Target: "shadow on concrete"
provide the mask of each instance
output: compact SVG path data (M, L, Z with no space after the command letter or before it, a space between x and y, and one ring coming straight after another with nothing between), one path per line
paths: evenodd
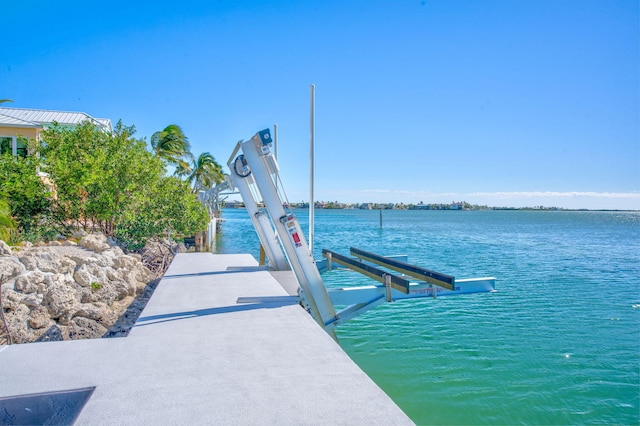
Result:
M232 273L240 273L253 272L266 271L267 269L263 266L255 267L251 266L249 267L228 267L227 270L221 271L215 271L194 273L180 274L164 275L163 279L173 279L187 277L212 276L217 275L224 275Z
M208 276L235 273L257 272L268 270L263 266L229 266L225 271L217 271L194 273L165 275L161 278L151 281L142 293L136 297L126 310L101 338L126 337L132 328L136 326L136 321L150 321L152 317L139 318L139 317L161 280L168 280L178 278ZM180 314L170 314L181 317L176 319L181 319L200 316L192 313L184 313ZM284 306L291 303L285 302L279 306ZM265 301L266 304L273 305L273 302ZM55 336L48 339L46 340L55 340ZM156 321L152 323L165 322L163 321ZM148 323L140 325L150 325ZM249 310L247 309L237 309L240 310ZM252 310L257 308L248 308Z
M70 425L74 423L95 389L95 387L77 389L6 397L0 398L0 424L5 425Z
M167 322L205 316L213 315L236 312L249 311L259 309L271 309L298 304L296 300L289 298L285 300L266 301L261 303L242 304L213 308L156 315L152 315L139 318L134 328Z
M42 342L59 341L63 341L64 339L61 331L57 324L54 324L43 334L34 342Z
M123 313L101 338L126 337L142 312L161 280L159 278L149 282L142 293L137 296Z

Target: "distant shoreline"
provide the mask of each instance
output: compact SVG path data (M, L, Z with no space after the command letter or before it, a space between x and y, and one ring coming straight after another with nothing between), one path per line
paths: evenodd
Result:
M328 203L324 202L315 202L315 209L322 210L418 210L441 211L484 211L488 210L499 211L543 211L590 212L623 212L640 213L640 210L618 209L581 209L557 207L538 206L528 207L501 207L481 205L473 205L465 202L448 204L415 204L393 203L356 203L352 204L333 202ZM246 208L242 202L228 202L222 207L227 208ZM290 203L290 207L296 209L309 209L309 203Z

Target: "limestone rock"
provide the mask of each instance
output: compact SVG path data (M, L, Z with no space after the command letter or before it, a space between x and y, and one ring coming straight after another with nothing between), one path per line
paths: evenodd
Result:
M136 289L136 293L141 293L151 279L151 274L145 266L138 264L134 269L130 270L129 269L125 270L123 269L118 271L122 275L123 279Z
M94 263L96 260L96 258L92 256L73 254L66 254L65 257L66 258L74 262L77 266L89 263Z
M49 273L50 274L44 274L44 278L42 284L43 285L38 284L38 291L43 294L47 293L49 289L57 285L62 286L68 285L74 281L66 275L57 273L53 274Z
M34 340L34 332L28 325L26 320L28 317L30 312L30 308L19 303L18 307L9 314L5 312L5 318L7 325L11 331L12 338L15 343L26 343Z
M0 241L0 255L11 255L12 253L12 251L9 245L3 241L1 239Z
M108 306L104 305L102 308L100 302L94 302L93 304L101 308L101 315L99 320L96 320L107 328L112 327L121 316L123 312L125 312L132 299L131 297L127 297L121 301L116 301L112 304Z
M26 255L22 252L20 258L19 256L20 261L24 266L25 270L33 271L37 269L37 265L36 261L33 256L29 255Z
M79 339L85 339L100 338L107 332L107 328L96 321L85 317L77 317L72 320L67 328L67 338L72 340Z
M2 296L1 307L6 311L14 311L18 309L21 301L23 299L23 295L15 291L11 286L7 285L2 285Z
M123 255L121 256L116 258L113 263L113 267L117 269L133 269L140 262L135 257L127 255Z
M34 271L35 270L39 270L43 272L57 272L59 268L61 259L59 252L48 250L30 251L20 254L20 261L24 264L26 269Z
M62 273L66 273L70 274L74 272L76 265L77 265L75 261L66 256L63 256L60 262L60 266L58 270L58 272Z
M39 271L31 271L27 273L19 276L15 280L14 289L23 293L35 293L38 289L38 283L42 283L44 280L44 274Z
M148 284L154 277L150 270L145 267L139 254L125 254L116 243L99 234L83 235L77 248L69 240L61 245L55 243L48 247L38 244L32 247L27 244L12 249L5 245L0 245L0 272L4 280L1 304L15 343L126 335L153 291L154 285Z
M51 318L55 320L57 319L59 323L66 325L76 312L80 301L80 295L72 287L61 285L55 285L48 291L43 300L43 306L46 307Z
M19 258L12 256L2 256L0 259L0 275L3 279L8 280L17 276L25 270L24 263L20 262Z
M76 317L83 317L97 321L101 319L102 315L103 315L104 307L102 307L98 304L86 303L82 303L79 307L75 314Z
M74 231L73 237L76 238L80 238L84 237L88 235L84 230L79 230L75 232Z
M88 287L91 285L92 279L91 273L90 273L86 264L82 264L81 266L77 268L73 274L73 277L76 283L83 287Z
M151 271L143 264L139 263L136 268L133 269L133 273L135 274L136 280L140 282L147 283L153 279L153 275Z
M104 251L104 252L94 258L90 258L92 264L96 265L101 268L112 267L115 257L111 251Z
M110 281L111 286L116 295L115 301L119 301L122 300L126 297L131 295L135 295L135 285L132 285L126 281L119 279L114 280Z
M111 251L115 254L116 257L124 256L125 254L122 249L118 246L112 246L110 250Z
M111 248L102 252L95 257L94 263L102 267L113 267L114 262L120 257L125 255L119 247L111 247Z
M41 329L49 326L51 323L50 317L47 311L47 309L42 306L39 306L31 311L28 321L27 321L29 326L34 329Z
M54 247L55 245L55 247L63 245L58 241L54 240L53 240L51 241L50 241L48 245Z
M83 237L78 243L79 246L84 247L88 249L99 253L109 249L110 247L105 236L101 234L90 234Z
M21 303L30 308L36 308L41 306L44 296L40 294L34 293L35 294L31 294L27 295L21 299L20 303ZM49 318L48 315L47 318Z
M118 295L112 283L108 282L103 283L101 282L93 282L91 286L83 288L81 291L81 295L80 300L82 303L103 302L108 305L112 305L114 301L118 299Z

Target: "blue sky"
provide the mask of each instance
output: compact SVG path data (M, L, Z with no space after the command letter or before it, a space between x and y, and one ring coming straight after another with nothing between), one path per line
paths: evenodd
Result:
M255 1L124 2L38 1L24 0L2 4L3 36L0 45L0 97L16 101L6 106L79 111L136 126L138 137L146 137L172 123L180 125L191 141L194 153L209 151L224 165L238 140L250 138L255 132L278 123L282 177L289 201L308 200L309 160L309 84L316 84L316 199L325 201L426 203L460 201L497 206L556 206L572 208L640 209L640 5L636 0L535 0Z

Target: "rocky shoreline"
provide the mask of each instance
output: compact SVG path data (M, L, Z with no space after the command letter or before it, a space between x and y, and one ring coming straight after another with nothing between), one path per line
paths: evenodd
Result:
M126 335L137 319L159 281L158 271L153 272L143 263L141 254L125 254L115 241L111 241L101 234L84 235L76 242L70 240L33 246L29 244L12 248L0 240L0 291L2 314L0 321L0 344L8 344L121 336Z

